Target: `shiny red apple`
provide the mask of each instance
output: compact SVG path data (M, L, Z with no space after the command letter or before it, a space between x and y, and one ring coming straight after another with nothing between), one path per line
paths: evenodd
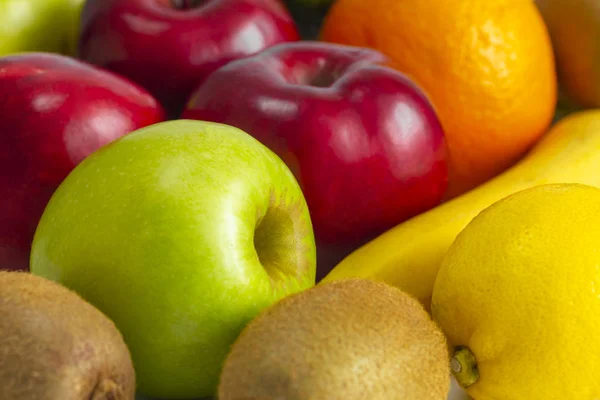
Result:
M128 77L149 90L175 115L182 107L190 92L213 70L232 60L253 54L278 43L299 40L299 34L294 20L280 0L87 0L83 10L79 52L80 58Z
M421 89L401 73L385 66L385 56L373 50L325 43L304 41L274 46L257 55L233 62L217 70L193 93L182 118L221 122L241 128L268 146L286 162L300 182L309 206L317 238L321 243L343 245L362 242L415 215L434 207L442 199L447 183L446 147L444 133L434 109Z
M88 155L109 142L134 130L164 120L164 111L157 101L144 89L114 74L71 58L49 53L23 53L0 58L0 269L28 269L30 247L37 224L45 207L53 192L74 167Z

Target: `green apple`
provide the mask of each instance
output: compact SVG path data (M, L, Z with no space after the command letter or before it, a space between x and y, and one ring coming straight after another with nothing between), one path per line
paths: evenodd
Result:
M0 56L15 53L32 51L55 52L75 56L76 48L79 31L79 17L85 0L0 0Z
M121 331L132 353L140 392L151 397L175 399L214 395L222 364L232 343L246 324L260 312L285 296L314 286L316 263L313 229L305 199L298 183L283 161L250 135L231 126L200 121L178 120L155 124L128 134L95 152L78 165L59 187L49 202L36 231L32 247L31 272L58 282L76 291L110 317Z

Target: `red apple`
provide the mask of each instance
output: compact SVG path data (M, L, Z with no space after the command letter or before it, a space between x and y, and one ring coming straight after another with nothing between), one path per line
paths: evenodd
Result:
M181 109L191 91L212 71L230 61L253 54L278 43L299 40L299 34L293 18L279 0L87 0L82 15L82 28L79 46L79 57L90 62L121 74L144 86L175 114Z
M158 103L148 92L134 84L114 74L69 57L46 53L23 53L0 58L0 269L28 269L30 246L39 219L53 192L74 167L88 155L107 143L134 130L164 120L164 111Z
M346 246L350 243L360 243L415 215L432 208L440 202L447 186L446 148L444 134L437 116L425 94L403 74L385 66L385 56L373 50L325 43L305 41L274 46L257 55L233 62L217 70L194 92L182 118L221 122L241 128L269 147L287 163L301 184L310 209L317 239L322 243Z

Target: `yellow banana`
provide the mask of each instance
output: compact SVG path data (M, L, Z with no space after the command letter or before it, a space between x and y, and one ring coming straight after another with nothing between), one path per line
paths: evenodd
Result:
M500 175L472 190L439 206L398 225L356 250L339 263L321 282L322 283L349 277L358 277L383 281L396 286L419 299L425 306L429 307L434 282L445 253L461 230L481 211L497 201L513 193L530 187L548 183L580 183L600 187L600 110L591 110L572 114L559 121L520 162Z

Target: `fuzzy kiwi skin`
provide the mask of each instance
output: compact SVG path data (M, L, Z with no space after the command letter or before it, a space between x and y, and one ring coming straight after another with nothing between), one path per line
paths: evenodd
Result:
M418 301L396 288L383 283L360 279L347 279L324 284L285 298L262 313L247 326L232 347L223 367L218 390L218 400L362 400L367 399L380 400L447 400L450 384L449 357L446 338Z
M129 351L115 325L103 314L72 291L49 280L24 272L0 272L0 399L15 400L133 400L135 396L135 374Z

